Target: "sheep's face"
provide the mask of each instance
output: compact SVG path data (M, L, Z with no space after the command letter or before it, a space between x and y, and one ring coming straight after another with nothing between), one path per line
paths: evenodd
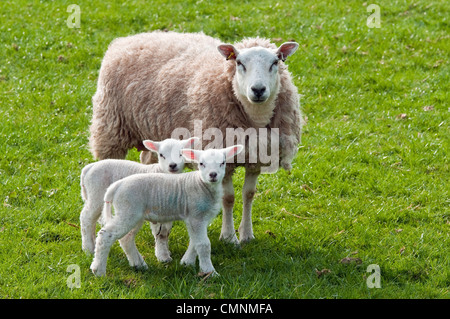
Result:
M243 49L239 51L231 45L225 44L218 47L219 52L229 60L235 60L236 65L235 84L236 93L240 97L247 100L253 104L263 104L278 94L280 82L280 78L278 70L278 65L280 60L284 61L289 55L293 54L298 47L298 44L294 42L287 42L282 45L276 50L260 47L254 47Z
M230 158L234 156L242 151L243 147L242 145L237 145L223 149L210 149L202 151L200 150L182 150L182 153L187 160L191 160L198 163L199 170L201 174L201 177L204 182L214 184L221 183L225 175L226 161Z
M195 142L198 138L196 137L185 140L167 139L161 142L156 142L148 140L143 141L144 146L148 149L154 152L158 153L159 158L158 162L164 172L169 173L180 173L183 171L185 164L185 160L182 155L181 150L187 148L192 148Z
M279 59L274 53L267 49L255 47L248 49L243 49L236 59L236 63L237 67L235 77L238 93L241 97L246 98L251 103L258 104L266 102L274 93L278 91L279 84L278 65Z

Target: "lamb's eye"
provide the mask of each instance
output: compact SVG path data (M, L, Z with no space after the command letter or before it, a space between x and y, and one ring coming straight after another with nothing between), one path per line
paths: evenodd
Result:
M220 167L223 167L225 165L225 161L223 161L220 165Z
M204 163L200 163L201 168L202 167L205 167Z
M164 159L165 159L165 156L164 155L160 153L159 156Z
M246 71L246 70L245 66L240 62L242 61L237 60L236 62L238 67L241 67L244 72Z

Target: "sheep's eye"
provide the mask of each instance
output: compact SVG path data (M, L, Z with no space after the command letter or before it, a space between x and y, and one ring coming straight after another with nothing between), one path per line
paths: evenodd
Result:
M278 60L277 60L274 62L273 63L270 68L269 71L273 71L272 70L275 65L275 68L278 64Z
M164 159L165 159L165 156L163 154L159 154L160 157Z
M200 163L201 168L202 167L205 167L204 163Z
M225 163L225 161L223 161L220 165L220 167L223 167Z
M245 73L246 69L245 66L240 62L242 61L237 60L236 62L238 66L239 68L239 66L242 67L242 68Z

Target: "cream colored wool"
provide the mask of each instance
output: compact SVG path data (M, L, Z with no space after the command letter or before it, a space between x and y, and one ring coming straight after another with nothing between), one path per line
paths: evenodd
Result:
M90 148L95 158L101 159L112 158L124 158L128 150L134 147L141 149L141 141L145 139L162 140L170 137L175 128L186 128L193 133L194 120L202 120L203 131L211 127L218 128L223 132L225 146L226 128L241 128L245 130L252 127L278 128L280 135L279 162L281 167L290 171L292 161L297 152L301 134L301 116L298 92L292 81L286 65L280 60L278 66L279 80L280 84L278 93L265 105L253 104L236 94L236 62L231 59L227 61L217 48L222 42L201 33L189 34L156 31L117 39L110 44L102 63L98 81L97 91L93 98L93 117L90 129ZM251 204L256 187L256 179L260 172L261 164L227 163L227 175L224 180L224 224L221 237L232 242L237 242L232 225L232 210L234 198L231 176L236 166L245 166L248 174L243 192L244 204L244 216L241 225L241 241L253 239L250 217ZM260 38L249 38L233 45L238 50L255 47L262 47L274 50L278 48L268 40ZM203 140L203 147L211 141ZM257 118L260 110L263 118Z

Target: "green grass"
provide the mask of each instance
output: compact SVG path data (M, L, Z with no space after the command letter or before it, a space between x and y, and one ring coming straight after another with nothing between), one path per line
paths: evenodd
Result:
M361 2L271 1L127 1L76 1L81 9L81 28L67 28L67 6L75 1L8 1L0 2L0 140L0 298L448 298L450 282L449 243L449 128L450 72L449 63L450 33L447 1L379 1L382 28L368 29L366 5ZM188 32L201 31L229 42L256 35L283 41L295 39L301 46L287 63L302 96L301 102L307 121L293 171L261 176L253 209L255 240L237 249L220 241L221 216L214 220L209 230L212 247L212 261L221 276L204 281L197 277L197 269L181 267L179 262L188 244L187 231L182 223L176 223L170 237L170 246L174 260L167 265L156 262L150 226L145 225L137 237L137 245L150 267L146 272L131 270L119 245L114 245L109 256L107 277L98 279L88 271L92 258L81 251L79 216L83 203L80 196L79 177L82 166L94 161L87 148L89 123L92 113L91 103L102 58L110 41L117 37L157 29ZM381 272L381 288L369 289L365 283L369 264L379 264ZM70 264L80 265L82 287L70 289L66 284ZM235 227L240 223L242 203L239 197L243 181L243 170L238 170L236 177ZM339 262L345 257L360 258L349 264ZM138 154L133 150L127 158L137 160ZM315 270L330 269L320 277Z

